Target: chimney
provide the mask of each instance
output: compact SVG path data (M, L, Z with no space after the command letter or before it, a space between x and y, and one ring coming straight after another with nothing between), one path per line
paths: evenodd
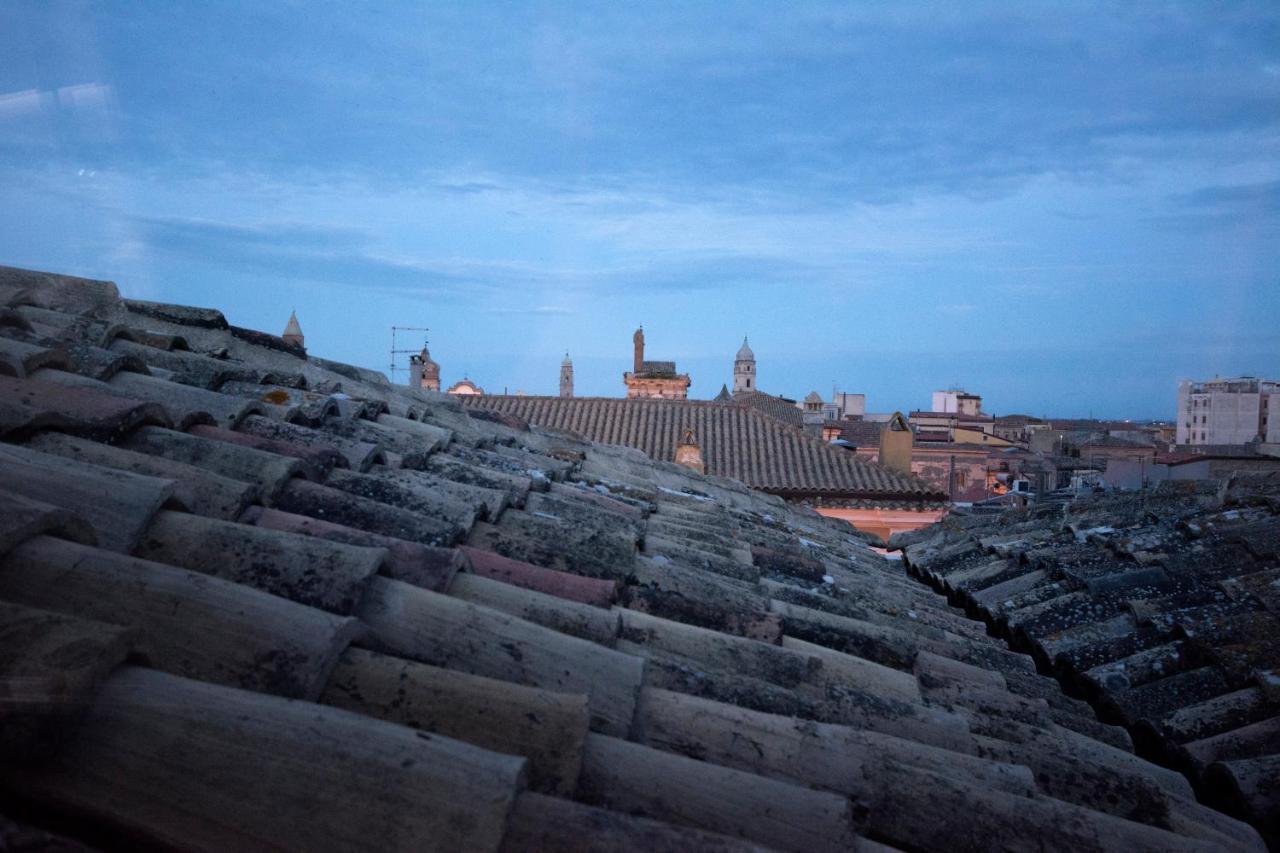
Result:
M914 440L914 436L906 419L901 412L895 412L888 422L881 428L879 450L879 464L890 471L902 474L911 474L912 451Z
M693 469L700 474L705 474L705 466L699 446L696 441L694 431L690 428L686 428L681 441L676 448L674 463Z

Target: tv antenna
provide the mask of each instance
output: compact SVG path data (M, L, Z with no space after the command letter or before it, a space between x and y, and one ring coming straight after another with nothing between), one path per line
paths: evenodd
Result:
M430 330L426 327L418 327L398 326L392 325L391 330L391 339L389 373L392 384L396 384L396 373L403 371L407 372L407 368L397 366L398 355L413 355L419 353L420 349L402 349L397 346L397 333L410 332L421 332L425 333ZM427 340L424 333L423 338L423 346L427 346Z

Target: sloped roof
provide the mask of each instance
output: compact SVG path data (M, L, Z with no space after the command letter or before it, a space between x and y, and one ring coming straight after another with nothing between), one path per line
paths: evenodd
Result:
M868 447L879 447L881 433L885 426L882 422L860 420L858 421L846 420L840 422L841 432L840 438L857 448Z
M954 420L958 422L978 422L987 423L996 421L994 416L986 414L972 414L957 412L938 412L923 410L910 411L908 418L913 419L941 419Z
M1030 653L1094 703L1105 717L1125 724L1144 749L1189 772L1218 805L1252 821L1280 842L1280 803L1273 794L1280 775L1280 473L1234 475L1229 480L1169 481L1149 493L1130 493L1079 500L1067 506L1012 511L996 517L956 518L932 529L900 537L909 567Z
M800 430L803 425L803 413L794 400L758 391L739 391L731 396L729 401L753 409L782 423Z
M54 847L49 832L110 849L500 850L605 848L649 851L1042 849L1259 849L1252 830L1195 802L1185 779L1133 756L1125 733L1105 725L946 601L869 548L846 527L727 481L482 410L469 413L445 395L389 385L379 374L283 348L273 336L231 327L218 311L120 300L113 284L0 268L0 684L0 839Z
M296 316L296 312L292 311L281 337L295 336L300 338L303 334Z
M593 441L636 448L657 460L672 461L683 430L691 427L697 435L708 474L736 479L751 487L779 493L787 492L845 494L855 497L930 500L942 499L934 488L916 478L899 475L801 434L750 408L700 401L634 400L611 398L576 398L491 396L465 403L470 407L500 411L540 426L577 433Z
M1154 445L1150 442L1127 439L1106 435L1092 438L1084 443L1082 447L1132 449L1154 449Z

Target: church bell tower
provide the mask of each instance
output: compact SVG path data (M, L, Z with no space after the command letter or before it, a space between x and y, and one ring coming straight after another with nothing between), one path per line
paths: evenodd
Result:
M574 395L574 375L572 362L567 351L560 367L559 392L559 396L563 398L572 398Z
M744 341L735 358L734 367L734 378L733 391L735 395L739 393L757 391L756 374L756 362L754 354L748 344L745 336Z

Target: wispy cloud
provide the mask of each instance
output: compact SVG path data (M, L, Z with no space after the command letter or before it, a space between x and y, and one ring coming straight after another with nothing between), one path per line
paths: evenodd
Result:
M544 316L569 316L579 312L570 308L559 306L539 306L529 307L505 306L503 307L494 307L483 309L485 313L497 315L521 315Z
M1201 209L1210 208L1218 211L1256 216L1280 214L1280 179L1252 183L1205 187L1186 194L1182 198L1183 203L1188 207Z

